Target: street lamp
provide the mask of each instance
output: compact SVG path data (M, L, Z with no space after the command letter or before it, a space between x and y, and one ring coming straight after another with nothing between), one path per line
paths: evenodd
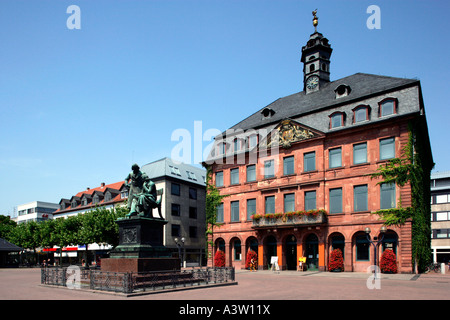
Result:
M382 243L384 236L387 230L388 229L384 226L382 226L380 230L381 236L380 240L376 238L378 237L374 237L374 240L377 242L372 241L370 237L371 229L368 227L365 228L365 232L367 236L368 241L374 246L374 265L375 263L374 274L376 280L377 278L377 250L378 246Z
M183 253L183 258L181 254L181 250L182 248L184 253L184 249L185 238L184 237L180 238L182 239L174 238L174 240L176 244L178 249L178 253L180 258L181 267L183 267L184 254Z

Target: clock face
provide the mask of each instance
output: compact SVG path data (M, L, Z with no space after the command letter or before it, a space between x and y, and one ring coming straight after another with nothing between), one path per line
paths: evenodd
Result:
M319 82L319 78L316 76L312 76L307 79L306 86L308 89L312 89L316 88Z

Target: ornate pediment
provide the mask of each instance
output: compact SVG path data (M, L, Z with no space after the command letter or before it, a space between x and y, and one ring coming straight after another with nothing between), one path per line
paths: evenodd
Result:
M267 144L268 147L272 146L276 144L286 149L291 147L293 143L299 142L321 136L323 133L298 123L290 119L287 119L280 122L271 133L270 138Z

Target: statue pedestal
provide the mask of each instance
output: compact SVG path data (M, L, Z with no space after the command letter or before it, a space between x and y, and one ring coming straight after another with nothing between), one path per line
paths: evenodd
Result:
M155 271L180 270L180 258L171 258L171 252L163 245L164 225L169 222L162 219L133 216L119 219L115 222L119 225L119 245L111 251L109 259L102 259L101 266L102 271L121 272L140 272Z

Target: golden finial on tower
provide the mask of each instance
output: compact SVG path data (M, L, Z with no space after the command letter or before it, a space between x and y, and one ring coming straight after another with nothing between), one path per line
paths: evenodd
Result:
M313 25L315 28L315 32L317 32L318 18L316 15L317 13L317 9L312 12L313 16Z

